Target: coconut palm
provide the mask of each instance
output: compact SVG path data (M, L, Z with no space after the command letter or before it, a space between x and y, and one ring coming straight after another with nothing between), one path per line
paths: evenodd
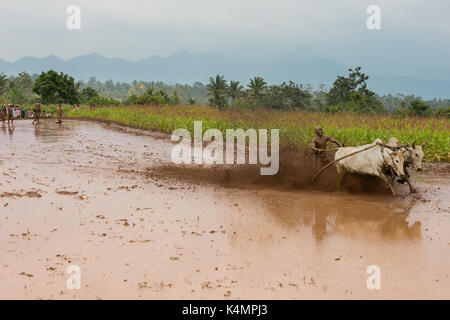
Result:
M263 95L262 94L264 90L267 86L267 84L262 77L256 77L252 79L250 79L250 84L249 82L248 86L250 89L251 94L256 98L258 98Z
M224 80L224 76L216 75L215 79L211 77L210 76L208 85L206 87L208 91L208 96L212 97L209 100L212 105L217 106L221 109L226 106L226 100L225 95L227 91L227 84L225 78Z
M230 81L227 92L228 95L232 100L233 103L240 95L241 97L241 92L243 88L239 81Z

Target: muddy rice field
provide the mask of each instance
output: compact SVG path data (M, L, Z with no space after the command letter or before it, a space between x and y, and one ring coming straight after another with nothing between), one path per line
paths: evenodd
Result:
M260 168L230 167L175 166L170 160L172 144L166 135L121 128L106 124L82 121L66 121L59 126L51 119L34 126L26 120L15 122L14 127L2 126L0 133L0 299L342 299L450 299L450 171L448 165L426 164L423 171L411 175L419 193L410 195L407 185L395 185L399 195L396 199L374 180L362 180L344 189L337 189L332 171L322 177L318 185L310 188L306 182L314 172L306 154L281 167L280 175L265 179L254 175ZM372 265L380 266L381 288L370 290L366 283L369 275L365 270ZM80 268L81 289L70 290L67 285L67 268L74 265Z

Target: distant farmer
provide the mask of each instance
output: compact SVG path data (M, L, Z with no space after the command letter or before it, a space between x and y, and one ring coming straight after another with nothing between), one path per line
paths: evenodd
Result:
M20 110L20 106L18 105L16 105L14 111L14 118L18 118L20 119L21 114Z
M41 112L41 107L40 103L36 103L35 108L33 110L35 118L32 123L32 124L37 123L39 124L39 120Z
M326 164L330 163L330 159L328 157L325 152L327 140L334 143L340 147L343 147L343 144L342 144L337 140L323 134L323 130L320 126L316 126L315 129L316 136L313 139L310 145L310 147L315 157L315 164L319 158L322 166L326 165Z
M57 123L60 124L62 123L62 119L63 113L61 104L58 104L56 111L57 115Z
M11 121L12 126L14 123L14 117L13 113L16 111L12 108L15 107L11 104L9 104L8 107L8 126L10 122Z
M2 105L2 106L0 110L0 117L3 123L5 122L7 114L7 110L5 105Z

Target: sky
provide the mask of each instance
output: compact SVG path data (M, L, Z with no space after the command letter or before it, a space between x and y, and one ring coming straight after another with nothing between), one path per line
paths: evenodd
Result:
M420 74L424 78L434 78L442 70L450 71L450 1L446 0L290 0L83 0L20 0L8 1L2 0L0 6L3 26L0 30L1 43L0 58L10 61L26 56L44 57L50 55L55 55L66 60L76 56L95 52L108 57L119 57L134 61L154 55L166 56L183 49L194 53L219 52L230 59L264 59L282 54L299 46L308 46L323 56L332 58L345 65L363 65L370 71L377 71L386 75ZM368 16L366 10L369 5L378 5L381 10L381 30L367 30L366 23ZM69 30L65 24L69 16L66 11L69 5L78 5L81 10L81 30ZM435 70L427 75L427 70Z

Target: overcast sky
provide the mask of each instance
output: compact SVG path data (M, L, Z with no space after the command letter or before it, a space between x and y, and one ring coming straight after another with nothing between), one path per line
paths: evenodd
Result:
M323 56L333 58L346 65L362 64L376 70L399 70L407 68L450 68L450 0L444 0L264 0L52 0L2 0L0 6L2 26L0 30L1 45L0 58L10 61L26 56L44 57L51 54L65 59L84 54L96 52L108 57L120 57L131 60L137 60L156 54L165 56L183 48L194 53L209 52L219 52L230 58L254 57L258 59L273 55L277 55L300 46L309 46ZM371 31L366 28L367 8L371 3L381 7L381 30ZM81 7L81 30L71 31L66 28L67 15L66 10L71 3Z

